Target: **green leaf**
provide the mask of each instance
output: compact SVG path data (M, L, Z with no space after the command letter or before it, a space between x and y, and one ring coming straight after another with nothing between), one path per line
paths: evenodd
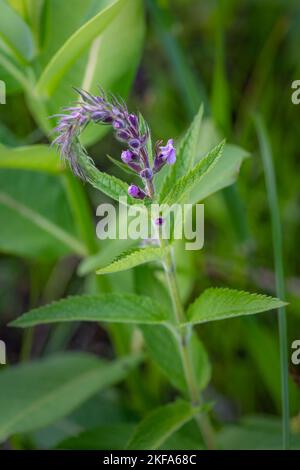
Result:
M12 148L0 145L0 168L9 168L33 170L55 174L62 172L62 167L57 151L47 145L36 145Z
M13 56L21 61L25 60L29 61L34 57L35 51L35 47L32 35L30 29L23 19L18 15L16 11L7 4L4 0L0 0L0 8L1 12L0 19L0 37L4 42L5 45Z
M114 176L101 171L91 166L90 170L88 174L89 181L94 188L99 190L108 196L117 201L119 201L120 197L126 198L127 201L132 201L132 198L128 197L128 186L125 182Z
M233 184L236 180L242 163L244 159L249 157L249 153L237 146L230 144L226 144L223 151L222 158L219 158L214 166L203 179L199 185L194 188L189 197L189 201L192 205L197 202L202 201L209 196L224 188Z
M146 144L146 148L148 155L150 166L154 165L153 164L153 155L152 142L151 131L148 124L141 113L140 112L138 116L139 122L139 130L141 135L147 134L148 136L147 142Z
M221 157L224 145L224 142L222 142L197 163L189 173L179 179L170 190L168 194L159 202L165 204L171 205L175 203L181 203L186 196L195 188L195 186L200 184L204 178L214 166L220 157Z
M103 240L101 244L101 251L95 254L96 255L89 256L83 259L78 268L78 273L80 276L84 276L90 273L94 272L98 269L111 263L126 250L127 251L137 245L137 240L129 239Z
M163 322L167 319L167 315L156 301L149 298L132 294L119 294L114 293L108 294L74 296L51 303L51 304L36 308L23 315L11 323L12 326L21 327L25 327L56 322L85 321L108 322L133 323L159 323Z
M196 159L201 126L203 114L203 106L201 105L198 112L194 118L190 126L181 140L176 151L176 162L171 167L168 174L165 179L159 196L162 201L166 197L178 179L186 175L191 169Z
M174 386L185 393L188 392L185 375L180 354L177 343L174 336L169 329L164 326L156 325L155 327L150 325L142 325L141 328L150 356ZM202 343L195 333L193 333L189 345L189 354L191 355L195 368L196 377L199 389L204 389L207 385L211 376L211 368L207 354Z
M277 335L274 334L274 330L267 325L253 321L248 321L243 323L243 342L259 376L259 379L267 391L278 413L281 413L282 405L280 374L280 353ZM291 415L297 413L299 406L299 389L290 376L289 385L289 391ZM262 353L263 346L263 355Z
M40 258L49 261L71 252L81 255L86 255L86 248L74 234L75 228L63 187L56 176L45 174L39 174L35 172L9 169L10 170L0 170L0 218L7 222L1 226L0 237L0 250L6 253L10 253L31 258Z
M279 299L260 294L252 294L247 292L226 288L209 288L202 293L189 308L187 314L190 323L197 324L245 315L249 315L275 309L287 304Z
M78 436L70 437L59 443L56 448L60 449L71 450L117 450L124 449L134 429L134 424L130 423L122 423L118 424L108 424L82 432Z
M125 3L127 0L116 0L107 7L102 10L90 20L88 21L72 35L58 51L51 60L42 74L37 84L36 89L37 94L44 96L49 96L54 90L61 79L76 60L86 49L93 39L100 35L103 30L109 25Z
M145 27L144 16L144 4L139 0L127 0L106 28L89 43L87 48L81 53L59 82L51 94L51 98L45 102L47 116L55 114L64 106L68 106L77 98L71 86L76 86L87 90L94 94L98 94L99 83L104 89L124 98L125 99L133 82L141 54ZM73 34L103 10L106 5L111 4L111 0L72 0L73 8L69 9L69 4L60 0L51 0L47 5L47 16L49 17L43 51L39 61L43 69L59 50ZM108 132L109 127L95 124L90 124L82 134L82 142L86 145L90 145ZM60 18L64 18L63 23Z
M96 271L97 274L104 274L117 272L130 269L134 267L145 263L159 260L163 260L166 255L168 251L168 248L153 247L149 246L144 248L135 248L126 252L122 254L117 258L111 264Z
M178 400L173 403L160 407L151 412L137 427L127 446L127 449L132 450L154 450L159 448L167 439L187 422L193 418L200 411L200 407L193 407L187 402L183 400Z
M99 361L95 356L79 353L68 353L63 355L54 356L42 360L16 366L8 366L0 375L0 388L1 392L0 407L0 439L3 440L15 433L30 431L48 425L66 415L99 390L112 385L124 379L131 368L137 365L138 361L136 357L130 357L114 362Z
M244 418L238 425L232 425L224 427L220 432L218 436L218 442L221 448L225 450L278 450L282 449L282 432L280 419L274 416L253 416ZM299 436L295 435L291 439L291 449L300 449L300 445Z

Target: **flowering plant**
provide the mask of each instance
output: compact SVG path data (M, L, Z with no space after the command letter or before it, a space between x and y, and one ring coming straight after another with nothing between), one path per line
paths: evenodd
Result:
M173 241L159 238L160 246L145 245L123 253L110 263L98 269L97 274L113 273L133 268L148 262L162 263L165 274L165 280L171 302L161 304L144 289L143 295L112 293L71 297L30 311L15 321L14 326L25 327L53 322L80 321L96 321L114 324L130 324L134 330L139 328L150 355L177 390L178 399L153 411L138 424L126 445L131 449L153 449L161 447L166 439L186 422L194 418L199 428L199 445L210 449L217 448L218 442L210 416L211 404L203 399L202 392L210 381L211 367L207 353L197 333L196 326L203 323L270 310L285 305L279 299L226 288L208 288L189 305L184 305L177 279ZM149 127L141 116L129 113L126 104L113 97L108 98L103 91L97 97L78 89L81 99L77 106L69 108L61 115L56 130L58 134L54 142L59 147L61 155L75 174L118 201L119 195L128 196L128 204L143 203L147 207L154 201L169 204L198 201L199 187L211 193L209 179L223 155L224 143L218 145L197 162L195 156L201 123L202 112L201 108L175 151L173 140L169 139L166 146L157 141L153 154ZM141 186L128 185L123 181L98 170L80 142L80 133L91 122L112 126L118 140L127 147L121 151L122 164L141 179ZM138 355L125 359L123 365L136 367L142 358ZM155 178L164 166L168 170L159 186L159 191L155 187Z

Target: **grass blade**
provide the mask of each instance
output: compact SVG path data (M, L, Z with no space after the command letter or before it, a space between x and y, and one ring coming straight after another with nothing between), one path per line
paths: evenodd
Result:
M283 300L285 299L284 274L282 248L282 235L275 174L273 163L272 152L265 125L261 117L257 114L255 117L255 125L260 147L264 169L267 193L271 218L274 259L275 265L276 290L277 296ZM283 448L288 450L290 441L289 430L289 398L288 375L288 361L287 338L287 332L286 311L283 305L278 310L278 320L279 326L280 348L281 376L282 404L282 416Z

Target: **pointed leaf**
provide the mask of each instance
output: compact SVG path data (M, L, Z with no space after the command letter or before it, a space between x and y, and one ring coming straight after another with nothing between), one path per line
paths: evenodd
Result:
M171 205L175 203L181 203L184 199L195 187L195 186L200 184L205 176L214 166L220 157L221 157L224 145L224 141L211 151L197 163L189 173L179 179L170 190L168 194L159 202Z
M193 418L200 411L200 407L193 407L187 402L183 400L178 400L173 403L160 407L151 412L137 427L127 446L127 449L134 450L154 450L159 448L167 439L187 422Z
M196 157L203 113L203 106L201 105L198 112L194 118L190 126L181 140L178 147L176 150L176 161L174 165L172 165L162 187L160 195L160 199L163 200L167 195L177 180L187 174L191 169L195 161Z
M226 187L234 183L238 176L241 164L242 164L243 160L249 157L249 153L236 145L226 144L223 151L222 157L218 159L216 163L199 185L195 186L189 197L189 203L193 204L197 202L202 201L209 196Z
M167 315L156 301L144 296L140 296L132 294L119 294L114 293L108 294L77 296L72 296L32 310L13 321L11 325L17 327L25 327L56 322L85 321L108 322L135 323L161 323L167 319Z
M245 315L254 314L278 308L287 304L279 299L260 294L252 294L247 292L224 288L209 288L203 292L189 308L187 313L189 322L195 324L218 320Z
M100 274L104 274L117 272L130 269L134 267L145 263L159 260L163 260L166 255L168 251L168 248L153 247L149 246L144 248L135 248L126 252L122 254L117 258L109 265L100 269L95 273Z

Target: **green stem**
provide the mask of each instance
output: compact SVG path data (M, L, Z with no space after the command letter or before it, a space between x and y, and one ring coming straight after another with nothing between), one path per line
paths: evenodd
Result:
M255 124L259 142L264 168L268 199L271 216L273 249L275 265L276 293L281 300L285 300L285 289L282 246L282 235L275 174L273 163L272 152L264 123L261 117L257 115L255 118ZM288 449L290 441L289 420L289 398L288 375L288 354L286 314L285 307L281 307L278 311L278 322L279 328L280 350L281 380L282 410L282 427L283 449Z
M198 387L192 360L190 355L189 346L189 342L190 334L189 327L182 327L182 325L185 321L185 314L180 297L175 270L175 264L170 250L165 259L164 266L171 299L172 299L174 318L178 333L176 336L181 357L184 372L190 398L193 406L201 406L203 403ZM195 419L201 432L207 448L211 450L215 448L213 429L207 416L201 413L196 415Z

